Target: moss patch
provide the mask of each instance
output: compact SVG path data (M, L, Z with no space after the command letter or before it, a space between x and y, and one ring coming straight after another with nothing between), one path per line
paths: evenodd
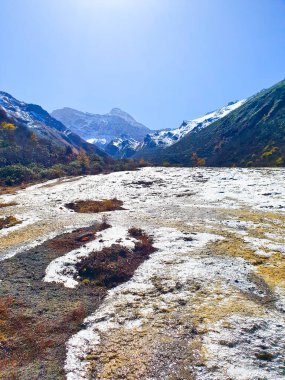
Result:
M244 259L254 265L259 265L267 261L269 259L267 258L256 255L254 250L248 247L248 244L243 241L242 237L237 236L233 233L227 233L225 239L217 242L211 245L212 250L213 249L214 253L222 255L227 255L233 257L240 257Z
M268 260L267 263L264 263L258 267L257 272L259 275L263 277L263 278L270 287L280 286L279 287L285 288L285 257L281 254L275 253L277 254L273 254Z
M251 221L255 223L269 223L273 225L275 225L279 223L285 223L285 214L277 213L279 212L269 211L263 211L255 210L255 211L244 209L221 209L219 210L220 214L223 214L223 217L237 219L245 221Z
M151 378L152 379L176 379L196 380L194 365L203 365L204 360L200 338L196 333L189 319L189 316L182 315L176 311L175 313L168 314L160 313L153 315L153 319L150 324L145 324L137 328L128 329L122 328L116 329L106 333L98 346L94 347L92 354L87 358L90 363L90 378L106 380L121 379L130 380Z
M264 311L263 307L262 307L253 300L248 299L248 297L242 293L238 293L224 289L220 285L218 281L210 291L205 293L204 288L200 291L196 292L193 302L195 306L194 307L192 316L194 324L196 325L200 332L206 332L209 326L232 315L257 316L263 315Z
M228 255L234 257L240 257L244 259L255 266L256 273L273 291L275 286L279 286L285 288L285 256L279 252L267 247L265 243L260 242L259 248L265 252L270 252L270 256L266 257L256 254L254 248L250 248L248 243L244 242L243 237L234 233L224 232L225 239L214 244L211 247L214 253L224 255ZM250 227L247 231L249 237L264 239L268 239L267 233L277 234L272 243L277 242L281 243L284 236L285 215L274 212L254 212L246 210L227 210L227 217L232 217L239 218L239 220L250 221L259 224L254 228Z

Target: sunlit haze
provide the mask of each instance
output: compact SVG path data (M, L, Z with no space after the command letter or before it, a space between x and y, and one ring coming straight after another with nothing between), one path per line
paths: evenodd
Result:
M285 1L280 0L68 0L0 0L1 10L1 31L0 40L2 51L0 89L9 92L18 99L39 104L49 111L66 106L94 113L105 113L115 106L121 108L152 129L175 128L185 119L197 117L224 105L233 100L242 99L284 78L285 44Z

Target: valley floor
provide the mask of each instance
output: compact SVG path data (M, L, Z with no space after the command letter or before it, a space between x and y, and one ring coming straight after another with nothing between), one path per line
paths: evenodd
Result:
M285 376L285 169L144 168L138 171L55 180L0 197L0 202L14 202L18 204L0 209L0 217L13 215L23 223L0 231L0 379L55 379L82 380L87 379L168 380L283 380ZM135 272L130 280L109 290L84 284L77 279L75 266L77 261L93 252L116 243L125 246L133 246L127 232L130 227L142 228L152 239L156 250ZM82 245L70 244L64 237L72 237L75 229L81 234L102 220L102 214L80 214L66 208L65 204L77 200L93 200L110 199L115 197L124 202L122 210L106 213L111 228L97 233L97 238Z

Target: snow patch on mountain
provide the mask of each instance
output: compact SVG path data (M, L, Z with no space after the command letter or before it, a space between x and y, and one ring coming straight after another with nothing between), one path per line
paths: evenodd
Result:
M18 100L8 93L0 91L0 107L8 117L10 119L18 126L29 129L36 133L41 138L48 140L55 145L65 147L70 147L75 154L80 149L84 149L89 152L95 153L101 156L106 156L103 152L96 147L88 144L81 138L70 130L62 123L54 118L45 110L40 105L26 103Z
M19 101L13 97L9 94L4 92L0 92L0 106L3 107L8 117L15 119L31 128L37 128L37 122L41 121L43 122L45 121L43 115L40 115L41 111L43 111L39 106L31 105L26 104L25 102ZM36 112L36 107L39 107L38 112ZM31 109L32 106L35 108Z
M232 102L227 105L227 106L207 114L206 115L190 121L184 121L180 127L176 129L170 130L165 130L154 133L147 136L142 147L142 148L147 147L159 147L164 148L172 145L177 142L190 132L195 130L195 132L200 130L208 126L218 120L224 117L244 104L246 100L240 100L242 101Z
M149 148L165 148L174 144L180 140L186 135L191 132L196 132L208 126L218 120L224 117L245 103L246 99L241 101L231 102L226 106L196 119L189 121L184 121L180 127L172 130L167 129L158 131L150 134L147 134L143 142L134 139L124 138L118 138L113 140L106 145L105 151L112 156L119 158L127 158L132 156L138 151Z
M106 144L106 139L98 139L92 138L94 139L89 139L86 141L93 144L97 143Z
M139 150L142 145L142 142L136 140L131 138L126 138L122 137L111 141L105 148L106 153L110 154L112 156L118 158L128 158L132 156Z
M134 139L142 142L146 134L152 131L142 124L138 122L130 115L124 111L118 108L113 108L109 113L101 115L99 114L86 113L70 108L64 108L53 111L51 115L61 122L72 131L76 133L89 142L93 143L101 148L105 146L113 140L120 138Z

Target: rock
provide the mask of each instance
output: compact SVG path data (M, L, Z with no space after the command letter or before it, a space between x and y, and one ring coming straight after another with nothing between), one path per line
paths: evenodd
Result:
M78 236L75 240L81 242L83 242L91 240L94 236L94 234L89 232L87 233L85 233Z
M274 359L274 355L271 353L267 351L259 351L261 352L257 352L255 355L257 359L265 361L272 361Z

